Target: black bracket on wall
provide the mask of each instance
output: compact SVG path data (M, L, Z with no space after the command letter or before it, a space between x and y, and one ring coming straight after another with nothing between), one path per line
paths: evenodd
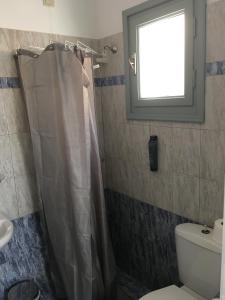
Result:
M149 155L150 165L150 169L153 173L154 172L158 171L158 137L156 136L150 136L149 145Z

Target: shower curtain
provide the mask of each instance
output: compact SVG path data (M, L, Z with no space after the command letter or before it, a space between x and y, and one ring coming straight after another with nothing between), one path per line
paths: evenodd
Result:
M30 126L39 194L42 202L48 236L55 262L64 286L67 298L71 300L94 300L109 299L112 291L112 285L115 273L114 260L108 234L101 169L94 108L92 58L85 57L82 64L82 59L77 57L78 52L65 49L64 45L58 44L51 44L40 56L25 50L20 50L18 60L25 98Z

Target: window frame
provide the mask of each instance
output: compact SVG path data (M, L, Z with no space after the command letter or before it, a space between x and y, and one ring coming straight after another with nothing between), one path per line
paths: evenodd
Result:
M205 114L204 110L205 106L205 74L206 40L206 0L152 0L131 8L123 12L124 44L124 50L125 62L127 118L130 119L137 119L166 121L197 122L203 122ZM185 97L169 97L151 98L151 100L140 100L138 93L139 86L138 77L138 57L137 53L138 47L138 36L137 31L139 27L156 19L169 14L174 14L179 11L185 11L185 93ZM134 76L129 64L129 58L134 52L137 56L137 74Z

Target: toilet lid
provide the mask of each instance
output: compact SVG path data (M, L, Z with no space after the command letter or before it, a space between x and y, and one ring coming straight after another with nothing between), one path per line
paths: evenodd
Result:
M181 289L174 285L167 287L150 293L141 298L140 300L196 300L196 299L185 291Z

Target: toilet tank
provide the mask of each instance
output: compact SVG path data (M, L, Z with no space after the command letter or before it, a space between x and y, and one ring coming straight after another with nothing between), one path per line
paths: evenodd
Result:
M215 298L219 294L220 288L221 266L221 260L222 244L215 242L212 238L212 229L208 235L201 232L205 228L200 225L188 223L185 223L177 226L175 230L177 255L178 262L179 276L180 280L185 286L194 291L204 298L209 299Z

